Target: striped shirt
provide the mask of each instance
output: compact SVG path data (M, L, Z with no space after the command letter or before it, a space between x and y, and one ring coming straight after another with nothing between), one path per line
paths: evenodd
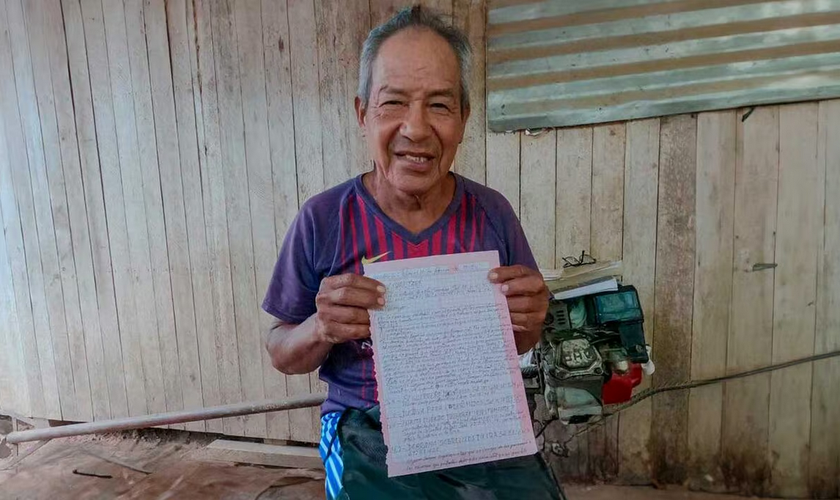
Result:
M362 258L371 259L380 256L380 261L476 251L498 250L501 265L523 264L536 270L536 264L520 224L508 201L498 192L453 173L456 181L456 189L452 200L439 220L427 229L417 234L411 233L384 213L364 186L359 176L313 197L304 204L286 235L262 307L283 322L299 324L316 312L315 299L321 280L329 276L350 273L362 274ZM372 345L369 339L334 345L320 369L320 376L329 386L328 397L322 408L322 415L350 408L367 409L379 403L374 369Z

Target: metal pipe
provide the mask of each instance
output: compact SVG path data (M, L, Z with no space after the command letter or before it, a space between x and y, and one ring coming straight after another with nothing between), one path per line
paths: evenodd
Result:
M283 399L238 403L213 407L123 418L93 422L89 422L46 428L17 431L8 434L4 439L10 444L97 433L129 430L173 424L252 414L319 406L326 399L326 394L321 393Z

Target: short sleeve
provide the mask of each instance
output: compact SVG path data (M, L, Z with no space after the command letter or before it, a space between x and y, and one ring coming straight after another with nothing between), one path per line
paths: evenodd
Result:
M500 254L500 265L506 266L522 265L538 271L539 267L534 257L524 231L516 214L508 200L499 192L470 180L463 178L468 190L473 193L486 213L487 221L495 233Z
M314 242L316 234L313 217L307 211L303 210L298 214L287 232L272 275L262 306L265 311L284 322L296 324L301 323L316 312L315 300L320 284L319 275L315 267Z
M488 218L495 227L505 251L500 264L504 266L522 265L535 270L539 270L523 228L515 212L507 199L500 193L484 188L487 192L485 199L485 208L488 212Z
M509 266L518 265L522 265L535 270L539 269L521 224L511 208L506 221L507 234L508 260L510 261L505 264Z

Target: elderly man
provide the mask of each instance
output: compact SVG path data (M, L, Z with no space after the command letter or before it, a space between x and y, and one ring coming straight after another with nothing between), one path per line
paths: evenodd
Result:
M320 378L329 384L329 395L322 409L321 454L327 470L327 498L558 498L558 492L543 461L537 456L389 479L386 474L370 333L369 310L384 306L388 292L380 283L361 275L364 262L497 249L503 266L491 271L487 279L504 285L519 353L524 353L536 344L547 308L547 292L519 222L507 201L497 192L450 172L470 111L468 84L470 46L464 34L417 6L403 11L369 34L361 54L359 91L354 106L374 164L372 170L310 199L302 208L287 234L262 308L279 320L269 333L266 345L274 366L285 374L304 374L320 368Z

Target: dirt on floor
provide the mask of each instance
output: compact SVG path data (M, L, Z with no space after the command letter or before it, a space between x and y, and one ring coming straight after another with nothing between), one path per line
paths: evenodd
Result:
M738 500L747 497L740 497L728 495L692 492L680 487L669 487L662 489L656 489L652 487L636 487L603 485L593 486L572 485L565 488L566 493L570 500ZM751 497L755 500L758 497Z
M192 454L214 440L214 436L180 431L155 430L55 439L43 445L28 443L20 445L17 454L0 461L0 499L19 499L23 500L52 499L193 499L272 500L276 499L307 500L323 497L324 472L319 470L274 468L223 462L214 462L195 459Z
M233 463L204 461L197 452L215 439L213 435L154 429L141 431L57 439L42 445L29 443L20 445L11 455L0 460L0 500L74 499L154 499L307 500L324 499L323 470L275 468ZM668 489L610 486L567 486L565 490L570 500L732 500L737 497L689 492L678 488Z

